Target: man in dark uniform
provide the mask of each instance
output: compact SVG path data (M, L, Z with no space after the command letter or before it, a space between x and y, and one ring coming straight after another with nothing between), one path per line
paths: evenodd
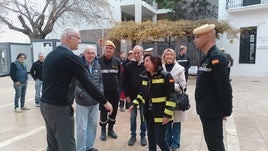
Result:
M185 78L187 82L188 79L188 71L191 66L191 62L190 57L186 54L187 52L187 47L185 46L181 46L179 52L179 54L176 58L177 62L182 66L185 68Z
M106 140L106 126L108 122L108 135L116 140L117 136L118 135L114 132L113 127L116 121L116 117L117 113L119 98L120 82L121 84L120 62L119 58L114 57L113 55L115 51L115 46L113 42L109 40L108 39L105 43L105 51L103 56L99 58L99 62L101 66L101 70L103 79L104 94L107 99L109 100L112 105L114 110L113 110L112 114L107 117L107 111L101 104L100 109L100 123L99 123L101 127L101 140L104 141Z
M223 140L223 120L226 120L228 116L230 116L232 112L232 89L229 80L227 68L228 66L228 61L222 52L215 46L216 33L214 24L206 24L199 27L194 30L193 33L195 37L194 43L196 47L202 51L205 55L204 59L200 63L196 85L195 95L197 112L200 117L202 123L204 135L207 144L208 150L213 151L225 151Z

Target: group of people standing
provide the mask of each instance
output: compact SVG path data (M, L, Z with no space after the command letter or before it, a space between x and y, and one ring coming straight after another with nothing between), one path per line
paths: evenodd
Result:
M177 150L180 146L181 122L186 121L186 116L185 111L175 110L176 102L176 94L186 90L188 75L188 70L191 65L190 58L186 55L187 47L181 46L177 57L175 51L170 48L164 50L162 57L156 55L152 53L144 53L143 47L139 45L134 46L132 50L128 52L128 60L122 61L114 55L116 47L112 41L107 40L104 44L104 55L98 58L96 56L96 49L90 46L86 47L81 57L75 55L71 50L77 50L78 45L81 41L80 35L78 30L74 28L66 28L61 35L61 45L47 55L45 61L42 60L43 54L39 54L39 61L35 62L31 70L31 74L36 82L36 90L40 89L40 84L42 84L42 96L36 94L35 100L36 106L40 107L46 125L47 135L47 151L95 151L99 150L93 147L96 136L96 132L98 121L99 109L100 113L99 125L101 126L101 132L100 139L105 142L107 135L114 139L118 137L114 130L119 102L121 100L120 110L125 106L121 104L125 99L130 115L130 138L127 145L132 146L137 140L137 116L139 110L140 116L140 142L142 146L147 146L146 131L148 136L148 147L150 151L157 151L157 144L162 151ZM203 127L206 142L209 150L224 151L222 124L222 120L231 115L232 109L232 91L227 70L228 62L225 56L218 49L215 45L215 24L207 25L207 24L193 30L195 37L194 43L196 47L205 53L205 57L200 66L197 79L195 95L197 113L199 114ZM18 86L22 89L26 89L23 84L27 85L27 78L22 78L22 74L27 75L26 67L21 60L27 56L21 53L11 67L11 71L16 74L11 74L16 92L15 103L15 112L20 112L27 109L24 105L25 94L17 94ZM74 136L74 110L72 106L74 97L76 102L76 142ZM18 100L21 96L21 105L19 109ZM40 64L42 64L42 71L37 70ZM24 69L26 72L19 72Z

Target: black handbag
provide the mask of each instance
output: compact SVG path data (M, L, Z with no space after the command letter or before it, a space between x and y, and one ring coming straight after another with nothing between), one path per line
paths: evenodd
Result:
M176 105L175 110L180 110L185 111L189 109L191 108L189 107L191 107L189 102L189 98L188 94L186 94L184 90L180 85L181 84L179 84L181 91L182 92L176 92Z

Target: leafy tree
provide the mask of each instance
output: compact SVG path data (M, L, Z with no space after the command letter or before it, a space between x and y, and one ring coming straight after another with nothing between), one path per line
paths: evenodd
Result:
M173 20L182 20L180 19L187 20L191 20L206 19L210 19L217 18L217 6L215 6L210 3L206 0L157 0L159 6L171 10L168 14L168 19Z
M0 23L7 25L9 29L17 31L22 33L26 35L31 39L43 39L50 33L51 33L56 22L69 22L73 21L77 23L85 22L86 23L94 23L95 20L99 18L96 14L101 14L101 8L109 8L109 3L105 0L99 0L95 1L89 0L45 0L41 1L33 0L0 0ZM18 16L14 17L14 14Z
M196 20L192 21L188 20L170 21L166 20L160 20L156 22L148 21L137 23L133 21L123 22L121 22L115 25L111 30L110 35L109 33L109 38L115 40L121 40L123 39L131 41L133 45L134 45L140 42L153 41L166 39L170 40L168 42L170 43L172 38L175 41L181 41L179 42L186 41L192 41L192 36L193 38L192 32L195 28L200 26L204 24L212 24L212 23L216 25L215 29L217 33L217 37L221 33L227 32L232 34L235 30L228 23L224 21L210 20Z

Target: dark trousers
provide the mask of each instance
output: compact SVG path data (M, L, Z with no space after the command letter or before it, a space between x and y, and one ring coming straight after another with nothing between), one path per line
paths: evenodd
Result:
M214 117L200 116L201 121L202 123L204 135L207 145L209 151L225 151L223 140L223 118L221 117Z
M100 105L100 124L101 126L105 126L107 123L108 121L109 126L113 126L115 124L118 107L119 97L119 92L117 91L114 92L104 92L104 94L106 98L111 103L113 107L113 111L111 115L110 114L108 119L107 115L108 117L108 113L107 111L103 105Z
M145 110L144 116L146 121L147 127L147 132L149 144L149 151L157 151L156 144L160 147L161 151L170 151L168 146L165 140L165 135L166 125L162 125L162 123L155 123L154 120L153 114L152 112L147 110L146 112Z
M119 107L121 108L123 108L126 107L124 108L129 109L130 105L130 103L125 100L121 100L120 98Z
M52 105L42 102L40 102L40 109L43 117L45 121L47 133L47 151L75 151L76 149L76 145L74 135L74 119L73 114L74 116L74 111L72 106L60 106Z
M185 79L187 83L188 80L188 72L189 71L185 72Z

